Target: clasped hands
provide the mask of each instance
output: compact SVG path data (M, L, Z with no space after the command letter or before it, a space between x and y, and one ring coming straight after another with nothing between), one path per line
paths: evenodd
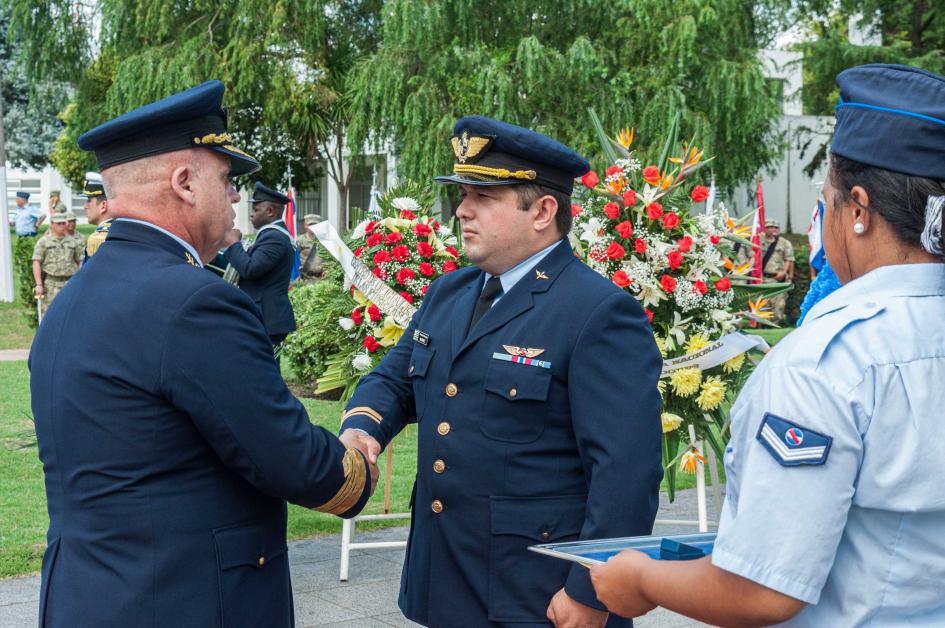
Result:
M354 448L360 451L368 459L371 476L371 494L373 494L376 488L379 476L379 470L377 464L377 460L382 448L376 439L360 430L356 429L347 429L340 435L339 439L346 448Z

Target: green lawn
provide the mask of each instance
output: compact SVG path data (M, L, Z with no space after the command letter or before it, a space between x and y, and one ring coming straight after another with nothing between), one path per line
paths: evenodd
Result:
M29 348L33 337L34 331L27 325L23 306L18 303L0 303L0 350L13 349L24 349Z

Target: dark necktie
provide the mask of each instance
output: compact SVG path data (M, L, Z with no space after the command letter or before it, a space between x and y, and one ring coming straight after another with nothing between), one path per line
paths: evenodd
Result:
M467 333L471 332L479 321L490 309L493 303L503 292L502 286L498 276L492 276L485 284L483 289L477 301L474 311Z

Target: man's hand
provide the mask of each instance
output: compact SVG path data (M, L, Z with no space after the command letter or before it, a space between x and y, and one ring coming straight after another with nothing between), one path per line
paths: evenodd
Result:
M377 466L377 458L381 450L381 447L377 440L363 432L355 429L348 429L343 432L339 438L342 443L345 447L358 449L366 456L370 464L371 474L371 495L375 491L379 476L379 470Z
M223 248L227 248L232 245L238 242L242 239L242 234L239 229L233 228L228 231L225 235L222 244Z
M34 291L34 295L37 297L43 297L44 295L44 289L42 285L43 284L39 284L35 286Z
M641 552L626 550L609 559L604 565L597 565L591 568L590 576L598 598L611 611L623 617L640 617L656 607L642 594L641 577L651 559Z
M780 282L782 282L785 280L786 274L784 271L780 271L775 275L775 279Z
M553 623L557 628L590 628L601 627L605 625L609 616L608 612L598 610L582 604L571 598L562 588L555 594L550 603L546 613L547 619Z

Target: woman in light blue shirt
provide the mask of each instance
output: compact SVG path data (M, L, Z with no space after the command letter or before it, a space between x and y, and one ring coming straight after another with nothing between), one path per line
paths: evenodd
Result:
M732 435L725 459L728 489L712 556L691 562L656 561L636 552L624 552L591 572L598 596L615 614L638 616L658 605L712 624L816 626L945 626L945 269L942 236L942 209L945 204L945 77L902 66L874 65L849 69L837 77L841 95L825 191L824 247L842 287L811 308L803 324L766 357L745 386L731 412Z

